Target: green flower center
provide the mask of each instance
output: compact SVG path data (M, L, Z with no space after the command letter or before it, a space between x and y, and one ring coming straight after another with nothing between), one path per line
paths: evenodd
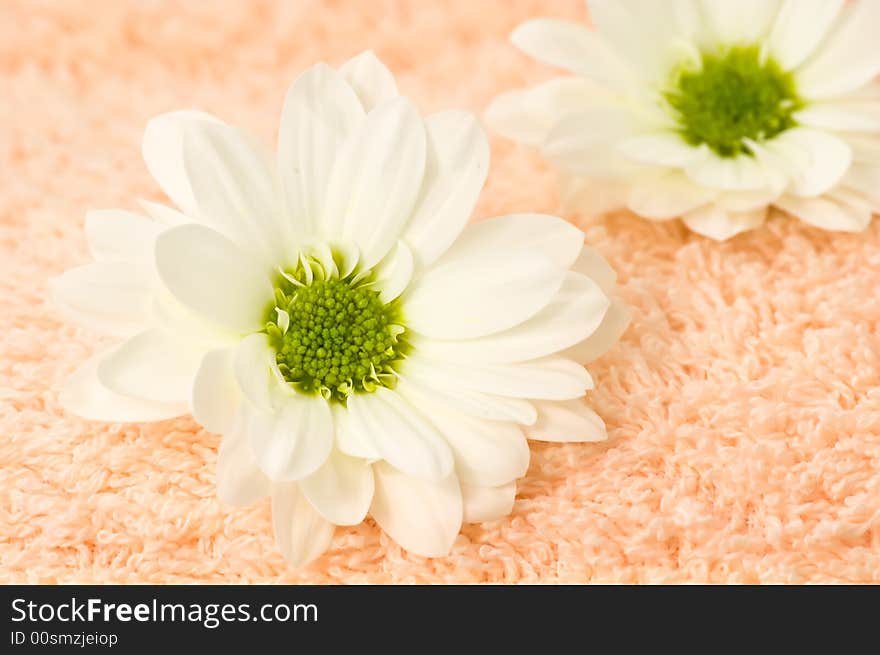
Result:
M266 330L276 354L276 361L283 377L301 393L320 394L329 400L344 401L351 393L375 391L379 386L394 387L397 377L393 367L408 350L398 301L383 303L370 273L353 273L343 278L325 272L324 267L315 259L304 258L297 268L280 275L275 285L275 307L271 310Z
M744 140L748 139L758 142L771 138L796 125L793 114L804 105L797 94L793 77L784 71L774 59L762 57L758 46L737 46L716 54L703 54L699 69L683 68L677 72L671 88L663 95L677 114L681 136L693 146L705 144L721 157L735 157L741 154L752 154Z

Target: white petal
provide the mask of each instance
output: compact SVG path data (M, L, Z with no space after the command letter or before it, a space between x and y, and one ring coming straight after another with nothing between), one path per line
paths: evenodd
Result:
M454 457L456 474L462 482L484 486L498 486L525 475L529 464L529 448L520 426L510 422L488 421L472 417L447 407L418 392L416 387L403 384L398 386L398 392L421 410L436 428L443 434L451 449Z
M688 165L704 156L705 147L695 147L689 144L677 134L670 132L659 132L650 134L634 136L622 141L618 147L621 153L633 160L639 162L664 166L683 167Z
M216 124L223 124L216 118L203 112L187 110L167 113L156 117L149 121L145 129L142 144L142 153L148 170L171 200L186 214L197 216L197 207L184 165L183 146L183 132L189 124L206 122Z
M570 76L552 80L532 88L507 92L495 97L485 112L485 119L489 127L506 138L537 147L543 143L556 123L566 115L583 111L609 100L609 95L604 89L581 77Z
M701 235L720 241L729 239L743 232L754 229L762 225L766 218L767 211L763 208L748 212L736 213L725 210L717 206L710 206L692 212L683 217L684 223L693 231Z
M196 373L204 352L159 329L153 328L140 333L122 344L104 359L98 369L98 376L103 385L115 393L156 401L174 403L187 402L191 396Z
M542 153L551 163L572 174L590 177L612 178L631 175L643 167L625 156L618 150L621 143L646 129L635 118L628 109L616 107L598 107L564 117L554 126L542 147Z
M658 170L638 177L631 187L627 201L627 207L637 214L655 220L662 220L674 218L698 208L715 199L719 192L713 189L697 185L679 170Z
M853 150L853 156L854 162L876 165L880 165L880 136L856 134L845 134L844 138Z
M418 382L409 378L402 378L398 380L399 389L401 384L408 387L414 387L422 394L433 398L458 411L473 417L491 421L506 421L519 423L525 425L533 424L536 419L536 411L530 402L521 399L504 397L472 391L428 384L423 380Z
M315 472L325 462L331 451L334 439L332 416L327 402L319 396L290 395L276 412L265 412L253 409L248 427L250 442L257 465L274 482L299 480Z
M817 47L833 24L844 4L844 0L786 0L781 7L769 38L769 51L784 70L790 70L800 65Z
M211 350L203 357L192 386L192 413L194 418L209 431L222 434L229 434L234 427L241 401L239 388L234 377L233 366L234 349L229 348Z
M373 464L375 479L375 492L370 513L383 530L405 549L417 555L428 557L441 557L449 553L460 529L462 520L462 503L460 485L453 473L437 483L406 475L384 462Z
M71 269L49 281L49 290L53 303L69 318L87 327L110 335L128 337L142 330L150 323L152 299L153 276L149 265L133 262L106 261L87 265Z
M453 470L453 457L448 445L442 435L417 409L395 392L385 388L380 388L372 394L352 394L347 401L350 421L355 422L377 452L394 467L410 475L435 481L444 479Z
M610 211L624 208L630 185L629 180L624 179L596 179L581 177L569 174L563 171L558 171L557 176L559 188L560 206L563 211L577 214L585 218L600 216Z
M186 126L183 133L184 163L201 220L225 235L240 247L265 257L271 263L277 263L283 256L292 254L285 249L288 236L282 232L280 215L276 200L275 175L271 160L263 148L239 130L228 126L204 122L194 122Z
M233 371L238 386L251 403L258 409L270 413L276 409L275 380L272 369L272 364L275 359L275 354L269 344L267 335L263 333L254 333L241 340L236 349L233 361Z
M463 505L463 522L470 523L487 522L497 520L511 513L514 505L516 493L516 481L497 487L486 487L474 486L462 483L461 490Z
M308 235L317 233L324 206L331 172L342 146L364 121L365 113L356 93L342 75L325 64L317 64L300 75L291 86L285 98L279 131L278 152L278 171L290 221L296 232Z
M815 103L800 111L794 117L799 124L823 130L880 132L880 102L838 102Z
M170 229L158 237L156 244L156 265L161 279L172 294L183 304L208 319L234 330L248 332L261 329L266 311L273 298L273 290L263 267L255 260L222 235L204 226L189 224Z
M217 494L221 501L238 506L249 506L272 492L272 483L258 467L245 432L240 429L233 429L224 434L219 451L216 470Z
M335 445L342 452L350 456L372 461L381 459L381 455L372 444L365 426L353 420L348 409L333 402L331 409L333 416L335 435Z
M446 262L445 258L414 283L404 297L403 310L410 328L426 336L441 339L467 339L504 331L527 320L549 304L562 285L566 271L553 261L538 253L505 253L493 250L492 244L487 244L487 252L484 256Z
M381 62L372 50L367 50L351 59L342 66L339 71L356 92L364 108L368 112L379 105L398 96L399 94L394 76L388 68Z
M296 483L273 484L272 495L272 512L275 535L280 551L291 564L297 567L306 565L324 553L329 547L336 527L321 517L298 488Z
M144 400L120 395L109 390L100 383L97 374L97 369L107 354L112 354L113 350L92 357L77 369L65 383L59 395L59 402L65 410L88 420L111 422L125 422L158 421L176 417L188 413L187 403L168 403Z
M596 283L605 295L610 297L615 289L617 278L617 274L604 257L594 248L584 245L577 258L571 267L571 270L586 276Z
M398 97L378 107L368 115L355 135L344 144L338 155L330 177L321 228L330 240L342 238L355 242L360 247L362 267L370 268L383 258L400 237L417 200L424 176L426 153L425 125L408 99Z
M770 183L771 177L757 158L745 154L732 158L721 157L706 148L701 157L687 166L685 170L689 178L695 183L715 190L726 191L757 190L766 188Z
M399 241L393 253L387 258L376 272L378 285L380 289L380 300L384 303L390 303L400 295L406 289L410 282L414 271L414 263L413 254L405 242Z
M177 210L162 204L145 200L139 200L138 202L147 214L154 220L168 227L176 226L188 223L193 221L193 219L181 212Z
M779 0L738 0L734 2L727 0L703 0L702 4L709 27L713 29L717 39L724 43L750 45L768 33L779 8Z
M852 150L844 141L837 137L822 131L804 128L796 128L788 131L775 142L766 144L767 148L778 153L782 152L781 148L796 149L806 154L792 180L791 191L796 195L804 197L818 196L833 188L842 178L852 163Z
M571 22L549 19L536 19L522 23L510 36L512 43L522 51L544 63L562 68L620 90L627 90L631 86L632 72L613 50L602 38L585 27Z
M153 323L184 340L194 343L206 349L226 347L232 347L238 344L241 339L240 333L230 330L208 320L203 316L193 311L180 302L166 289L160 286L153 295L151 314Z
M719 207L735 213L744 212L765 208L781 195L782 191L777 188L769 188L767 189L752 191L744 191L724 192L719 195L714 201Z
M433 360L413 354L401 366L402 375L410 376L422 383L443 388L471 390L515 398L562 400L583 396L593 385L588 372L580 364L561 358L547 358L512 364L470 365Z
M877 46L876 26L880 23L880 3L872 0L847 3L834 26L822 45L806 62L797 74L798 92L808 98L821 98L837 96L857 88L871 81L880 71L880 50Z
M470 217L486 178L489 167L489 147L487 139L475 116L466 112L449 111L431 115L426 119L427 149L424 183L412 217L404 232L404 238L410 245L421 267L428 266L442 254L459 235Z
M795 217L811 225L825 230L847 232L861 232L871 223L871 211L858 213L845 204L838 201L831 197L801 198L789 195L776 200L775 205Z
M577 399L563 402L539 402L535 404L538 410L538 420L534 425L525 428L526 436L530 439L541 441L560 442L597 442L607 440L607 435L604 423L600 417L591 409L587 406L583 399Z
M126 260L148 257L151 252L155 239L166 226L134 213L121 210L101 210L87 212L85 230L90 250L94 258L99 261Z
M506 251L510 254L525 252L539 253L564 268L570 267L580 253L584 240L584 233L575 226L556 216L541 214L512 214L481 221L467 227L458 239L438 263L438 265L466 259L477 259L492 251Z
M631 310L621 301L613 298L601 324L589 337L565 351L562 355L568 359L583 364L588 364L604 354L613 347L629 326L632 316Z
M874 165L859 164L852 167L845 178L843 183L848 187L854 189L874 201L875 203L880 202L880 164Z
M449 341L429 340L419 344L419 351L430 357L465 362L483 362L492 363L525 361L557 353L585 339L599 327L610 304L609 300L595 282L580 273L568 272L560 290L549 304L530 319L506 331L474 339Z
M350 457L338 451L333 451L320 469L300 482L301 491L320 514L334 525L356 525L362 522L368 512L373 496L374 484L372 467L366 460Z

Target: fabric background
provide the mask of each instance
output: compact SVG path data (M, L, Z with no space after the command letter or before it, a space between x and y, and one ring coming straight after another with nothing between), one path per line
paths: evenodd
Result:
M431 560L408 555L370 523L338 530L331 551L302 572L289 568L274 547L268 500L245 510L222 505L214 498L214 467L219 437L201 430L189 417L150 425L105 425L78 420L60 410L55 389L101 343L94 335L62 321L46 302L46 278L88 260L82 226L87 208L135 208L135 198L163 199L138 154L142 128L152 115L178 108L201 107L272 142L285 89L298 72L320 59L336 65L367 47L375 49L424 113L455 107L482 111L496 92L548 79L555 72L528 61L506 42L512 27L530 16L587 18L581 0L124 1L3 0L0 6L0 549L0 582L71 582L880 582L880 288L879 224L860 235L832 235L775 215L764 228L720 245L688 233L677 223L653 224L622 213L587 222L568 214L619 272L623 296L634 308L635 320L620 344L590 368L598 384L591 402L608 424L611 439L604 445L536 445L512 515L494 523L465 526L450 557ZM493 136L493 167L476 218L518 211L559 212L553 176L533 153Z

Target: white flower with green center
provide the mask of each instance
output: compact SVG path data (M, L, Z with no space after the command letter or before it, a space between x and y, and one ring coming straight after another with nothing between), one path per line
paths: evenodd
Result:
M217 469L218 495L230 503L247 504L271 495L277 540L285 556L298 565L327 550L336 525L357 525L369 513L392 538L414 553L432 557L448 553L463 521L491 521L511 511L517 481L530 463L527 438L554 441L597 441L606 438L603 423L582 401L592 382L583 365L609 349L628 323L626 308L612 298L616 275L595 251L583 246L583 233L561 219L543 215L510 215L466 226L487 174L490 153L484 133L472 114L446 111L423 119L398 91L391 73L368 51L337 70L318 64L299 77L286 95L275 163L244 134L203 113L178 111L149 122L142 147L149 170L180 210L144 202L147 217L119 210L89 213L85 229L96 262L70 271L52 281L54 300L70 317L127 340L96 356L75 373L60 397L68 409L88 419L111 421L161 420L190 412L206 429L223 434Z
M861 0L587 0L595 31L566 21L539 19L522 24L511 36L513 43L532 57L576 74L529 89L502 94L487 109L487 122L504 136L536 147L559 169L563 200L572 208L592 215L623 207L649 219L663 220L681 217L691 230L720 241L762 225L772 206L826 230L857 232L867 227L873 212L880 211L880 85L873 80L880 71L880 1Z

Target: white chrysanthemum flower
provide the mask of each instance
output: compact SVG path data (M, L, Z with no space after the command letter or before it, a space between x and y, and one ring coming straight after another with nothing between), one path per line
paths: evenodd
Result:
M82 417L110 421L159 420L191 412L204 427L223 435L217 470L218 495L229 503L246 504L271 494L277 541L293 563L306 563L327 549L335 526L358 524L369 513L394 540L414 553L431 556L447 554L463 522L492 520L511 511L517 479L526 473L530 457L526 438L554 441L595 441L605 439L604 423L582 401L592 381L582 365L610 348L627 324L627 311L612 295L616 275L594 250L583 247L583 233L561 219L542 215L510 215L465 227L487 175L490 154L484 133L472 114L446 111L423 119L398 91L391 73L368 51L337 70L319 64L301 75L288 91L282 114L276 166L246 135L202 113L180 111L150 121L142 150L149 170L181 211L145 202L149 218L123 211L92 212L85 227L96 262L70 271L52 281L55 300L73 318L127 340L83 365L61 395L65 406Z
M498 97L486 113L490 125L509 138L536 146L560 170L563 200L591 214L624 207L653 220L681 217L693 231L720 240L760 226L773 206L825 230L862 231L880 208L880 85L873 81L880 70L880 2L873 0L587 0L595 31L564 21L541 19L525 23L512 34L513 44L540 61L569 70L577 75Z

